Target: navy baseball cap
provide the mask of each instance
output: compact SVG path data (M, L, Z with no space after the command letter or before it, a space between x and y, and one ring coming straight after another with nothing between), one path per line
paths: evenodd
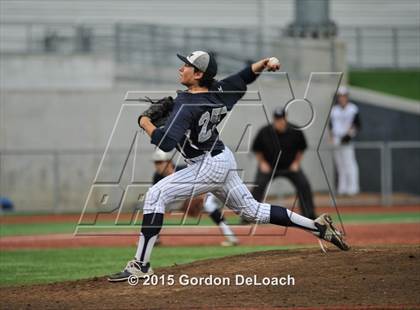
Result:
M286 112L285 108L281 107L277 107L277 109L276 107L273 114L274 118L282 118L286 117Z
M183 61L185 63L192 66L200 71L201 71L210 77L214 77L217 73L217 64L214 55L210 53L203 51L195 51L190 54L190 55L186 57L182 55L178 54L177 53L177 57Z

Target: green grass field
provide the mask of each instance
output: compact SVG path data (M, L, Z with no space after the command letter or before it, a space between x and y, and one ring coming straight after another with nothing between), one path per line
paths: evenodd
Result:
M98 248L47 249L37 250L9 250L0 252L0 286L21 285L80 279L106 275L106 274L119 271L133 255L135 247L122 247ZM294 246L281 247L275 246L242 246L226 248L218 246L195 247L157 247L153 252L153 266L157 268L177 264L184 264L197 260L214 258L251 252L275 249L290 249ZM0 224L0 236L28 235L60 233L74 233L75 223L65 223ZM364 223L420 223L420 212L405 212L401 213L385 213L343 214L341 218L345 224ZM214 225L208 217L204 217L200 225ZM229 223L238 224L238 217L229 217ZM165 224L180 224L172 219L167 219ZM103 224L111 224L111 222L103 222ZM138 230L139 226L133 227Z
M354 70L349 72L349 84L356 86L390 94L408 98L418 100L420 100L420 70L387 70L366 70L360 71Z
M122 247L120 248L84 248L62 249L27 250L2 251L0 255L0 286L25 285L39 283L47 283L101 276L120 271L132 257L135 251L135 247ZM152 253L153 268L183 264L198 260L215 258L252 252L276 249L290 249L294 246L283 247L275 246L241 246L233 247L208 246L204 247L156 247Z
M56 233L62 234L65 233L73 233L76 227L75 223L63 222L65 223L39 223L17 224L0 224L0 237L18 235L36 235ZM345 224L358 223L405 223L420 222L420 212L407 212L405 213L386 213L380 214L376 213L368 214L344 214L340 216ZM199 225L207 226L211 226L215 224L206 216L203 217ZM240 218L236 217L229 218L229 223L233 225L238 224ZM165 225L178 225L180 222L170 219L165 221ZM187 224L192 225L196 223L197 219L188 219ZM100 224L112 225L112 222L101 222ZM134 225L132 229L139 229L139 225ZM337 221L337 215L332 217Z

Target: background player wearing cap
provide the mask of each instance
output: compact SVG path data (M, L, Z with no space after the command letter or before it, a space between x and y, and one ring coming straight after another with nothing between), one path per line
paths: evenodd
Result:
M232 153L219 138L217 126L247 90L247 85L253 82L263 70L277 71L280 64L270 62L269 58L263 59L220 81L213 80L217 70L216 60L208 52L196 51L186 57L177 55L184 63L179 70L179 80L188 90L179 92L174 100L173 108L164 128L156 128L151 119L143 114L139 118L139 124L151 138L151 142L165 152L177 148L189 163L188 167L166 177L150 188L146 195L141 233L134 259L130 261L122 272L109 276L108 281L125 281L131 276L143 278L154 273L149 262L154 243L161 229L166 205L178 199L184 199L210 192L217 196L226 206L249 221L295 227L306 230L323 239L331 242L343 250L348 250L341 233L333 227L331 217L324 214L314 221L291 211L283 207L257 202L253 197L237 173L237 165Z
M226 239L220 244L223 246L234 246L240 243L239 242L235 235L228 225L226 220L219 209L217 199L213 194L209 193L206 195L204 194L197 197L193 198L193 202L187 201L175 204L171 209L175 210L184 209L184 210L189 206L188 213L192 216L198 216L203 208L204 210L219 228ZM185 168L185 166L175 166L172 161L173 154L170 152L165 152L157 148L153 155L153 159L155 168L155 172L153 178L153 184L157 183L165 177ZM196 210L191 210L193 208Z
M307 146L306 140L301 130L297 130L293 128L293 124L288 123L285 110L281 108L277 108L273 114L273 123L260 129L253 143L253 150L256 155L258 163L258 168L255 180L255 187L252 193L254 197L257 201L262 201L267 186L270 181L273 174L273 170L275 167L274 177L284 177L291 181L297 192L300 204L302 214L306 217L316 219L314 207L312 191L309 183L301 168L301 162L303 158L303 154Z
M330 131L333 143L336 147L334 151L334 159L337 171L338 179L338 184L337 193L340 195L356 195L359 191L359 177L357 161L356 160L354 147L351 141L357 134L360 129L360 120L358 107L353 103L349 101L347 88L343 86L340 86L337 92L337 104L332 108L330 118Z

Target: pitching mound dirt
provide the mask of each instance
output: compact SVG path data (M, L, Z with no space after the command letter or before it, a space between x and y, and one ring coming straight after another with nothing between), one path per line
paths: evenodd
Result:
M169 309L241 307L248 308L300 307L320 308L333 306L344 309L353 308L365 308L374 309L391 308L412 309L420 306L420 277L419 271L420 261L420 246L392 248L357 248L347 252L332 251L325 255L316 250L272 251L255 253L219 259L200 261L190 264L158 269L156 280L161 284L145 286L140 282L137 286L131 286L126 283L109 284L105 278L100 278L44 285L1 288L0 309L17 308L47 308L122 309ZM202 285L185 285L180 282L203 278ZM215 285L216 277L231 279L229 285ZM240 284L246 277L250 277L252 285L237 285L237 280ZM295 279L294 285L281 285L280 281L291 283L291 276ZM207 286L205 282L211 277L214 285ZM266 286L262 283L268 279L270 283ZM170 285L170 278L174 278L174 284ZM115 268L109 272L118 271L119 265Z

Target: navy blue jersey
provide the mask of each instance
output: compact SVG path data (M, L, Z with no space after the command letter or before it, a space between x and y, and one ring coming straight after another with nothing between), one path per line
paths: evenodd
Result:
M250 66L241 71L213 84L209 92L201 93L179 92L174 100L174 107L164 127L156 129L153 133L150 141L166 153L176 147L185 158L193 158L210 151L223 150L224 146L223 142L219 139L219 134L216 127L233 107L237 101L241 99L247 90L247 84L252 83L256 79L257 75L253 73Z

